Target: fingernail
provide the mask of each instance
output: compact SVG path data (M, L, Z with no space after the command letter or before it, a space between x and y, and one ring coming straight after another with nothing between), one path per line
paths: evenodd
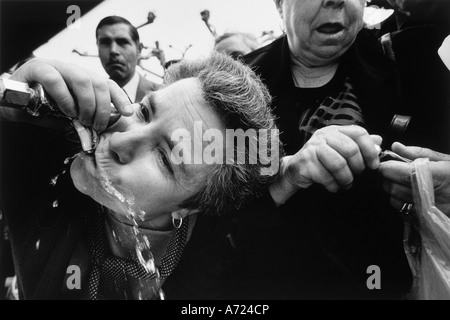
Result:
M132 114L134 112L134 108L133 108L132 104L127 104L129 105L125 105L124 108L123 108L126 113L128 113Z
M78 121L80 120L75 120L74 119L73 124L79 136L83 151L89 151L93 149L93 144L94 146L92 132L89 130Z

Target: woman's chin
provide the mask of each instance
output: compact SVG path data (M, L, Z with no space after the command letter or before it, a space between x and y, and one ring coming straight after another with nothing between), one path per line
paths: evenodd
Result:
M81 154L76 157L71 166L70 171L71 177L75 187L79 191L84 194L89 196L102 205L106 202L102 199L106 196L104 194L106 191L102 187L99 181L99 178L96 178L95 172L95 168L93 156L89 155Z
M86 167L85 160L86 159L84 156L78 155L73 162L70 168L70 172L73 183L77 190L84 194L88 195L90 187L89 184L89 180L86 173L86 170L85 165Z

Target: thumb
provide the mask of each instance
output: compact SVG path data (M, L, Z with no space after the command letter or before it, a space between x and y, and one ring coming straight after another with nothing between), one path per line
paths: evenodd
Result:
M445 154L434 151L430 149L420 147L410 146L405 146L399 142L395 142L392 146L392 151L393 151L401 156L414 160L420 158L428 158L432 161L450 161L450 155Z
M112 80L108 80L108 84L110 92L111 100L115 107L122 115L127 116L131 116L134 112L134 110L131 104L132 104L125 92L113 81Z
M381 136L377 135L370 135L371 138L374 143L375 144L379 146L382 144L383 140L383 138Z

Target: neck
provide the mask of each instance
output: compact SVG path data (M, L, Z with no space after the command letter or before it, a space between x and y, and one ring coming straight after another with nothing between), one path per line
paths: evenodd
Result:
M123 88L126 84L132 80L134 76L134 72L131 76L131 77L124 79L111 79L113 80L117 83L119 87Z
M119 221L108 212L106 215L106 231L109 245L114 255L124 258L136 258L136 250L135 250L138 237L134 236L135 232L132 225ZM139 232L141 236L145 236L151 242L152 252L156 263L159 264L165 252L170 239L173 235L173 230L163 231L139 228Z
M338 61L329 64L317 66L312 66L302 62L297 56L291 55L291 60L292 74L294 82L297 87L304 88L311 88L320 87L328 83L333 77L335 75L339 65Z

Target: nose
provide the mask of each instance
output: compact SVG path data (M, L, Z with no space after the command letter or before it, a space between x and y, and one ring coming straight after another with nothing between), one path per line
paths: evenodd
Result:
M344 5L346 1L347 0L323 0L323 3L324 7L338 8L342 8Z
M113 55L118 55L119 53L118 46L116 42L114 41L112 41L110 47L110 54Z
M131 162L138 157L140 153L147 149L153 148L151 140L145 131L142 127L125 131L112 133L109 140L109 148L114 157L122 164L126 164Z

